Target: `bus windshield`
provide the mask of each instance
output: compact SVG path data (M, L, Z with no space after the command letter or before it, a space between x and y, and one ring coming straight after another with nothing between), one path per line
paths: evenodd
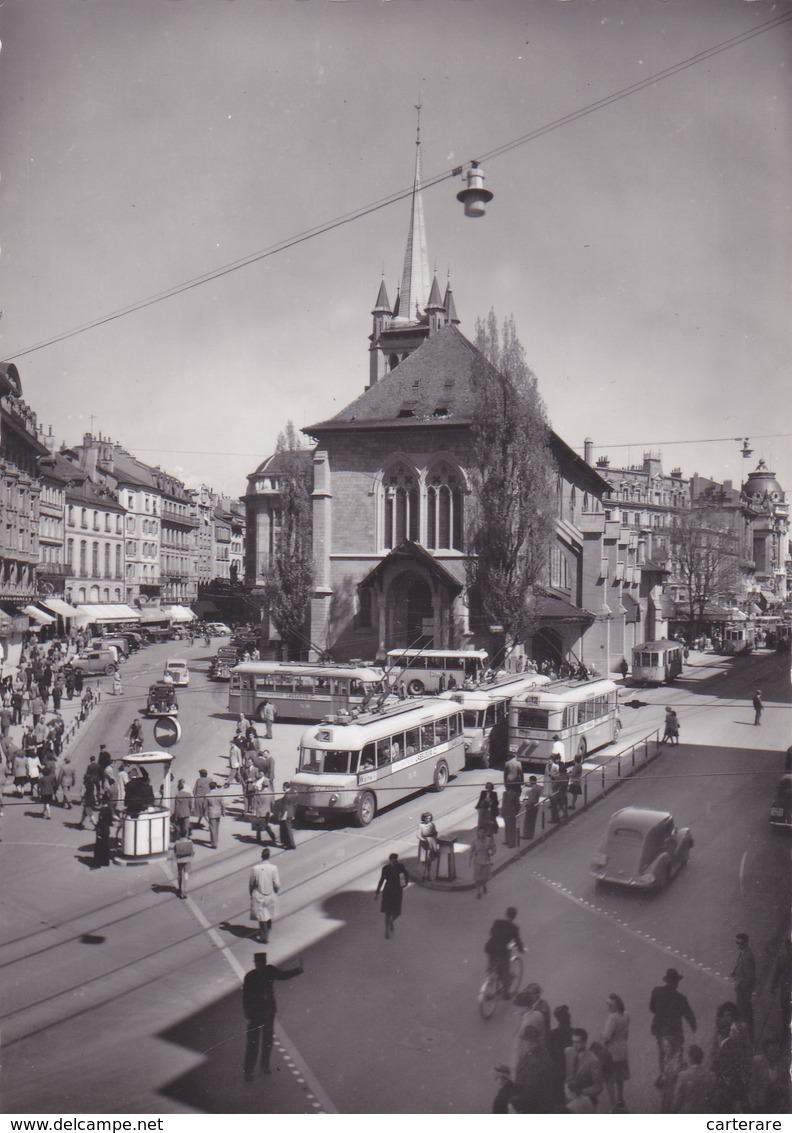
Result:
M467 709L463 711L463 726L468 729L478 728L482 728L484 724L483 718L484 714L480 711L471 709Z
M549 711L533 708L525 708L521 707L518 712L518 718L517 722L519 727L547 729L549 725Z
M350 774L350 761L352 774L357 770L358 752L302 748L300 758L300 770L313 773L340 774Z

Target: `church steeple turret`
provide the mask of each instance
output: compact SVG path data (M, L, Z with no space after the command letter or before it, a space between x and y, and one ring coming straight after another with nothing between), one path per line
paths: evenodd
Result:
M400 319L412 322L421 320L427 302L430 288L430 278L421 187L420 105L416 107L418 114L415 170L411 206L411 211L401 288Z
M432 285L428 300L426 306L426 311L430 332L435 330L444 325L446 321L445 316L445 307L441 296L439 286L435 275Z

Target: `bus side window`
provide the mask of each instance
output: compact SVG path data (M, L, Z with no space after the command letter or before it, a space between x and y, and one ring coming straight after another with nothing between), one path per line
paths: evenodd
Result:
M385 738L376 742L376 762L377 768L383 767L389 763L391 759L390 750L390 738Z
M462 730L462 719L459 712L450 718L450 737L454 738L461 734Z
M350 754L350 766L349 770L351 774L356 774L358 771L358 765L361 753L353 750Z
M434 737L434 727L433 723L421 726L421 749L424 750L433 747L435 742Z
M466 676L474 679L478 676L479 665L478 658L464 659L464 671Z
M419 750L420 740L419 731L417 728L408 730L405 734L405 754L409 756L414 754Z
M391 761L395 761L401 758L404 748L402 735L396 735L391 738L390 749L390 757Z
M576 704L567 706L564 710L562 727L566 729L576 726L578 723L578 711L579 705Z
M436 743L446 743L449 737L448 728L448 719L437 720L435 725L436 737Z
M375 754L375 744L369 743L364 746L361 754L359 770L363 772L374 770L376 765Z
M324 677L318 677L316 680L316 691L319 692L325 693L329 691L330 683L329 679Z

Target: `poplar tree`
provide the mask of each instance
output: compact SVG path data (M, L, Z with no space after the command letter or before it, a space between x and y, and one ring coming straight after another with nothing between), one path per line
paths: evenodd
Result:
M534 609L537 592L546 576L555 515L554 464L549 445L549 426L535 376L528 365L512 318L506 318L500 331L493 310L486 320L477 320L475 344L479 353L473 369L474 405L472 427L474 446L472 523L468 529L468 586L477 596L487 623L499 626L508 644L525 642L535 629Z
M306 460L294 424L290 420L277 439L276 451L281 457L279 474L280 506L279 510L280 530L265 573L264 590L270 616L291 656L305 653L307 642L305 633L315 574L312 547L312 465Z

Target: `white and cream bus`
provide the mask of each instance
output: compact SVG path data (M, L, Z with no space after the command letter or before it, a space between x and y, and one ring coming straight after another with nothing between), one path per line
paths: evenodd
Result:
M318 721L326 715L359 707L367 696L370 700L382 689L383 669L356 665L270 661L266 662L242 662L231 669L228 705L229 712L263 720L263 705L267 700L273 705L279 718Z
M563 761L570 764L576 755L584 756L589 752L616 740L621 729L616 684L606 678L584 681L557 681L543 688L516 696L511 702L509 728L509 753L516 756L525 764L546 764L550 759L555 736L559 737L564 749Z
M496 678L473 689L454 689L440 694L440 698L452 700L462 708L464 741L467 763L478 761L485 769L492 764L499 765L505 761L508 750L509 708L513 697L550 683L549 676L535 673L522 673L506 677Z
M479 682L488 665L488 654L483 650L392 649L387 654L389 677L397 682L404 682L407 690L412 696L420 696L427 692L435 693L449 688L462 687L466 681L474 685Z
M300 818L325 818L335 815L347 816L360 826L367 826L379 810L425 788L443 789L451 778L464 769L465 761L461 708L452 701L434 698L397 704L380 710L342 719L333 718L311 727L303 735L300 745L299 766L287 785L296 803L296 816Z

